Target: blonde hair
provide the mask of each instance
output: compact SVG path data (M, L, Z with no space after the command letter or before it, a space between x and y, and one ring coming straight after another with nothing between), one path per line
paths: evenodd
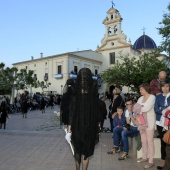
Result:
M114 96L115 95L119 95L121 92L122 91L118 88L116 86L114 90L113 91Z

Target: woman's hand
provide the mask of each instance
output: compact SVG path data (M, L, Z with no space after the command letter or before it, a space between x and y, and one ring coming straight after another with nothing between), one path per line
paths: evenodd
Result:
M66 139L69 144L71 140L71 132L69 132L65 135L65 139Z

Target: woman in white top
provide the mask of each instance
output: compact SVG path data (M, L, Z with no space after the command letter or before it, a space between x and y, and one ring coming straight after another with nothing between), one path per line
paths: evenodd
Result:
M142 144L142 158L137 161L138 162L143 162L148 161L148 162L144 167L145 169L153 166L154 152L154 139L155 121L155 111L154 113L155 96L151 94L150 93L150 86L148 83L144 83L139 86L141 95L143 95L138 99L137 103L141 104L142 106L141 110L141 114L147 114L147 119L148 127L140 132ZM148 157L149 159L149 160L147 159Z

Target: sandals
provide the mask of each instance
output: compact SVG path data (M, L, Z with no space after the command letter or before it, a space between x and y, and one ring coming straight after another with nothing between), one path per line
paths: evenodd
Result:
M139 158L137 161L138 163L145 162L149 159L145 159Z
M150 168L155 164L151 163L146 163L148 164L144 165L145 170L146 169ZM139 158L137 161L139 163L148 161L148 159Z
M145 170L146 169L150 168L155 164L151 163L147 163L149 164L144 165Z

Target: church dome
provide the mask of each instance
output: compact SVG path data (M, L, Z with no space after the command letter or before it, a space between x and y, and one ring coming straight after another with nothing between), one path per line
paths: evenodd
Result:
M133 46L134 49L153 49L157 48L156 44L153 39L148 36L144 34L145 35L143 35L136 40Z

